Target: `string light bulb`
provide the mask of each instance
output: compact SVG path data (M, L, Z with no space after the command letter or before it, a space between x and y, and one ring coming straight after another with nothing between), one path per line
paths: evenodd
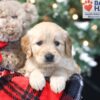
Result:
M57 3L53 3L52 6L55 10L58 6Z
M88 46L89 44L90 43L86 40L83 41L83 46Z
M33 4L37 1L35 0L29 0L30 2L31 3Z
M72 17L73 20L77 20L79 18L78 14L73 14Z
M97 30L97 25L94 25L90 28L93 30Z
M85 3L85 0L80 0L81 3Z

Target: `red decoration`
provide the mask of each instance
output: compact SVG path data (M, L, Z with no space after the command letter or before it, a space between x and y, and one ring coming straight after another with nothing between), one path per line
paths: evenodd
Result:
M9 43L5 42L0 41L0 48L2 48L8 45L8 44Z
M50 89L50 85L47 81L47 83L40 97L40 100L60 100L61 96L62 96L62 92L60 93L55 93Z
M8 44L9 43L5 42L0 41L0 48L3 48L8 45ZM1 63L3 58L2 57L1 52L0 54L0 63Z
M0 52L0 64L2 61L2 56Z

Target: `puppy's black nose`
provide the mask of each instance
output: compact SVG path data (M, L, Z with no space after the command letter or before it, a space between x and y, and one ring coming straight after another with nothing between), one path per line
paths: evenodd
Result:
M46 62L53 62L54 58L54 55L50 53L49 53L45 55Z

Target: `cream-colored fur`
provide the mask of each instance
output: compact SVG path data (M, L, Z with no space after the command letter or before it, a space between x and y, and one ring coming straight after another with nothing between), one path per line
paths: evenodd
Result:
M7 69L16 71L17 70L24 65L25 58L25 54L23 54L22 50L21 52L20 40L23 35L24 35L31 25L32 24L36 22L38 18L38 13L35 5L32 4L28 2L22 3L18 1L20 0L0 0L0 43L4 42L8 42L8 45L1 49L0 47L0 54L2 55L2 59L3 59L1 63L0 61L0 67L6 68Z
M72 74L76 73L80 73L80 69L79 68L73 59L71 51L71 41L69 37L67 32L59 26L57 24L50 22L43 22L38 24L28 31L28 32L22 39L22 43L21 43L23 50L26 54L27 58L25 65L23 69L25 71L25 75L29 77L30 84L34 89L38 90L42 90L46 83L44 77L49 76L50 78L50 85L52 90L57 93L57 92L61 92L65 87L65 84L66 82ZM54 61L49 63L45 61L45 56L48 52L54 55ZM55 42L59 42L59 45L56 45ZM39 46L38 43L38 42L41 42Z
M1 0L0 3L0 41L4 41L8 42L9 41L11 42L19 40L20 37L25 34L25 33L31 24L36 22L38 18L38 15L36 7L30 3L26 2L27 3L21 3L16 0Z

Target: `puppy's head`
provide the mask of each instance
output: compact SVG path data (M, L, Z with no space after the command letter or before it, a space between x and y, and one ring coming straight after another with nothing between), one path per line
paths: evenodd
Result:
M67 58L68 58L72 57L71 50L71 41L69 37L68 36L67 32L59 26L53 23L49 22L43 22L38 24L30 30L28 32L22 39L21 43L23 51L26 53L27 57L27 59L31 58L35 60L34 61L38 64L46 66L48 65L49 66L59 65L59 64L61 60L62 59L66 57Z

